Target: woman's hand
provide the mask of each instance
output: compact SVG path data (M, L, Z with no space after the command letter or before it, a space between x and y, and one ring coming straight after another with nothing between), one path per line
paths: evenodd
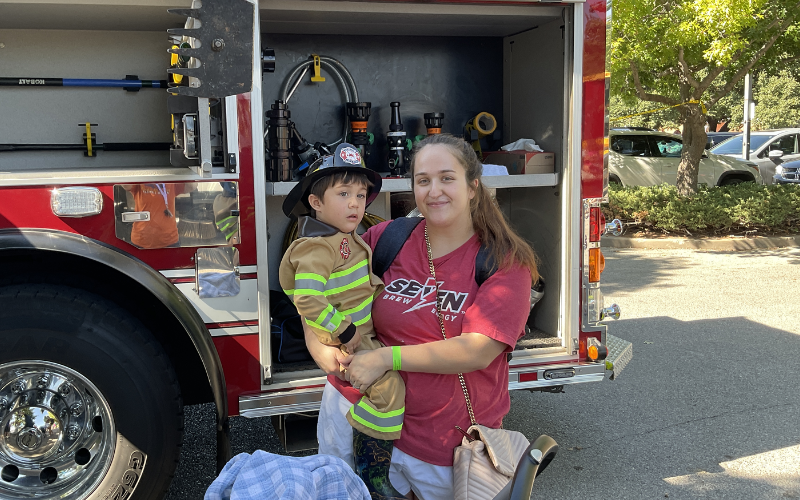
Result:
M310 328L304 324L305 341L310 354L316 363L326 374L335 376L340 379L345 380L341 370L342 363L346 358L339 348L322 344Z
M342 363L346 368L345 377L351 384L355 388L363 394L367 388L386 372L392 368L391 352L390 348L383 347L375 350L360 351L355 354L344 359Z

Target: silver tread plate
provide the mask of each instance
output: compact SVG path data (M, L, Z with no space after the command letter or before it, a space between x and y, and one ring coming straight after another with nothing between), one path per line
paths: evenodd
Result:
M631 360L633 356L632 349L632 343L607 333L606 338L606 346L609 351L608 355L605 361L607 370L611 370L610 380L615 380L626 366Z

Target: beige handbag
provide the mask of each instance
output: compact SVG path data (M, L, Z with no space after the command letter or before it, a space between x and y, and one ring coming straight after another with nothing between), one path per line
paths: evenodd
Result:
M456 447L454 451L453 478L454 496L455 500L492 500L512 479L517 465L530 443L522 433L501 429L493 429L477 424L463 375L459 373L459 379L465 398L471 424L467 431L455 426L464 435L461 445ZM436 284L437 314L443 338L447 339L445 331L431 249L426 224L425 235L430 271Z

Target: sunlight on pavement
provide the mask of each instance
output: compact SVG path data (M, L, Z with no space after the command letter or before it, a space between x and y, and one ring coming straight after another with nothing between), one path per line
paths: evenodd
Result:
M716 473L701 471L694 474L665 478L664 481L674 486L686 488L697 493L702 492L721 492L727 490L731 493L736 492L743 494L740 498L746 498L745 490L754 487L769 485L776 489L775 493L780 497L787 498L800 498L800 445L789 447L753 455L725 462L719 464L725 471Z
M800 317L800 302L795 299L797 289L800 285L800 248L746 252L718 252L687 250L652 250L630 249L618 250L604 249L606 268L601 280L606 306L616 301L622 309L622 318L629 319L667 316L682 321L719 318L742 317L757 323L800 336L800 327L795 318ZM616 281L621 272L624 276L636 275L635 281Z

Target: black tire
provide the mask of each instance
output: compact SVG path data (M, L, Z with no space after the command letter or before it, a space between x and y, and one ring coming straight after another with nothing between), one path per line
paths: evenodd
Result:
M740 178L729 178L731 177L724 179L720 184L720 186L731 186L741 184L747 182L755 182L752 180L747 180Z
M3 373L7 379L19 373L18 367L30 366L31 373L53 367L57 377L59 365L64 373L75 372L99 392L99 396L89 397L88 402L104 400L105 408L110 409L110 421L102 426L115 442L112 449L92 456L88 464L104 464L91 484L81 475L72 480L79 486L67 495L72 500L96 500L110 498L143 499L161 499L168 488L178 460L183 431L183 410L178 381L166 354L150 332L133 316L112 302L85 291L65 286L44 284L20 284L0 287L0 343L0 396L3 390ZM15 487L7 475L0 479L0 497ZM85 426L85 433L92 437L91 428ZM0 407L0 422L4 416Z
M615 175L610 175L609 178L609 184L614 183L620 185L618 186L622 186L622 183L619 178Z

